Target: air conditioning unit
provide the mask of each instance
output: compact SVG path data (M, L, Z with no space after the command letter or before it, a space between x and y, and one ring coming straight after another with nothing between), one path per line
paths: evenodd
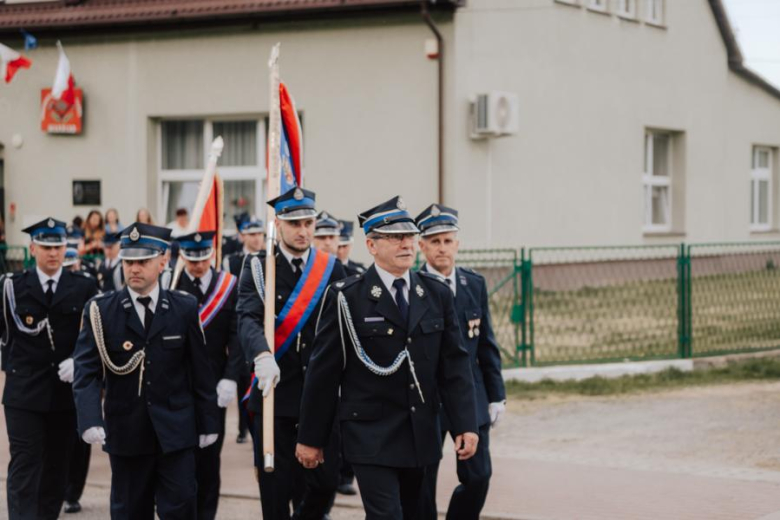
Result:
M477 95L472 99L471 108L471 135L472 139L478 139L516 134L519 129L519 100L517 95L509 92L494 91Z

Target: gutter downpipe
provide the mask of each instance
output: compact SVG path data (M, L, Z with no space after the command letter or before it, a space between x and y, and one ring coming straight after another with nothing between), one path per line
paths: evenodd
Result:
M424 21L431 30L437 40L438 82L438 133L437 137L438 157L438 175L437 198L438 204L444 204L444 170L443 166L444 154L444 143L443 139L444 121L443 92L444 94L444 41L441 33L431 17L427 6L428 0L421 0L421 14Z

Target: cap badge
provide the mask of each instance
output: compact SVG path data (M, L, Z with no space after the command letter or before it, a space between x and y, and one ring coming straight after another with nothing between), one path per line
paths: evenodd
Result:
M418 297L422 298L423 297L425 293L423 289L420 285L416 285L416 286L415 290L418 296Z
M431 210L431 215L435 217L438 217L441 213L441 211L438 206L434 205Z
M300 188L296 188L294 192L293 197L295 200L299 201L303 200L304 196L304 195L301 189Z
M139 240L140 236L140 234L137 229L138 228L134 227L129 235L129 237L132 241L136 241Z
M200 234L198 232L194 237L195 242L201 242L202 238Z
M377 287L376 285L372 287L371 292L371 296L375 298L379 298L382 294L382 290L378 285Z
M329 219L329 215L325 212L322 213L322 218L323 220L328 219Z
M55 227L55 223L53 219L49 218L47 224L49 228L53 228Z
M407 208L405 203L401 197L399 197L396 205L399 210L406 210Z
M123 349L126 351L130 351L133 347L133 346L132 342L128 341L125 341L122 345Z

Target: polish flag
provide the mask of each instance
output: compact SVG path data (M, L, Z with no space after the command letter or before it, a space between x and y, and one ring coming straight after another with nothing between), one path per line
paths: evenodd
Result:
M57 45L59 52L59 60L51 93L52 97L56 100L61 100L68 104L72 105L75 101L75 82L72 74L69 60L60 42L58 40Z
M19 68L30 68L31 64L31 61L12 49L0 43L0 75L4 78L6 83L10 83L10 82Z

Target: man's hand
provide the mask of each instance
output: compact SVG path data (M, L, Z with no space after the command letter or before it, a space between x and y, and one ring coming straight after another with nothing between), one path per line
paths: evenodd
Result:
M96 444L105 445L105 441L106 435L103 427L92 427L83 432L82 438L86 443L91 444Z
M275 387L278 383L280 378L280 370L273 356L270 352L263 352L255 358L254 364L255 374L258 379L258 389L262 391L263 398L267 396L271 389Z
M232 402L236 399L237 391L237 384L235 381L228 379L221 379L218 383L216 390L217 392L217 403L220 408L227 408L231 402Z
M207 447L213 444L218 440L219 434L215 433L213 434L205 434L199 435L199 447L202 449Z
M458 457L458 460L466 460L472 457L476 452L479 439L478 434L471 432L467 432L456 436L454 441L455 447L455 451Z
M74 363L72 358L67 358L59 364L58 376L62 382L68 383L72 383L74 378Z
M491 428L495 428L507 408L506 407L505 401L489 403L489 412Z
M324 452L322 448L317 448L308 446L298 443L296 446L296 457L303 466L308 469L313 469L317 468L319 464L324 463Z

